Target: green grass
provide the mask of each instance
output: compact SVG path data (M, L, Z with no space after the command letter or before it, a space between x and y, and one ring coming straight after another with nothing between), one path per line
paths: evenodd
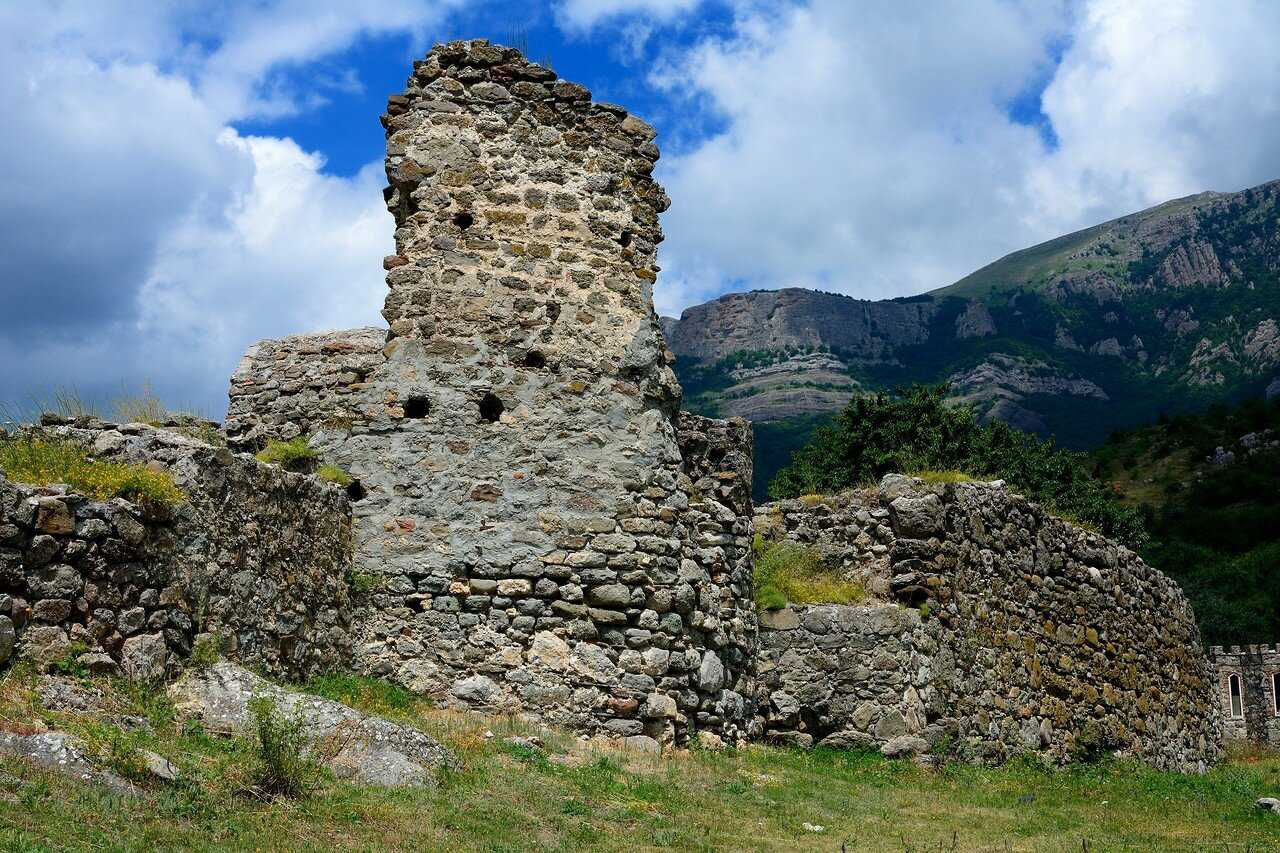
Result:
M731 850L986 851L1262 851L1280 846L1280 820L1253 807L1253 799L1280 789L1280 760L1268 756L1229 763L1201 777L1156 772L1134 763L1110 761L1058 771L1024 760L997 769L954 764L933 771L868 753L757 747L719 752L696 750L657 758L590 746L560 732L545 733L546 753L503 744L503 736L532 730L518 721L433 710L420 705L402 709L405 718L448 743L463 761L463 770L444 774L435 788L389 791L342 783L321 772L296 799L264 799L251 795L254 742L212 736L197 725L179 725L162 693L127 691L120 682L94 681L109 692L110 712L148 716L153 732L119 733L115 751L121 764L133 763L131 750L152 749L176 763L186 780L174 786L146 782L137 798L125 798L11 761L0 778L0 850L348 850L571 851ZM47 724L84 735L90 726L100 726L101 755L111 755L109 723L79 715L39 711L34 703L29 675L0 675L0 729ZM357 704L370 697L369 711L381 707L380 689L353 678L339 692ZM825 827L819 834L804 829L804 823Z
M865 599L865 590L860 582L847 580L825 565L820 555L812 549L790 541L770 541L757 534L753 546L756 553L754 572L755 599L759 607L769 610L781 609L789 604L853 604Z
M337 466L329 464L320 465L316 472L317 477L345 488L350 485L353 481L352 477L342 469Z
M909 476L915 477L929 484L946 484L972 482L975 478L968 474L957 470L920 470L909 473Z
M269 441L267 447L255 455L257 459L265 463L278 465L286 470L297 471L304 470L314 460L319 456L319 452L309 447L307 436L299 436L286 442L278 441Z
M172 505L185 501L186 497L177 487L169 474L140 465L109 462L93 459L85 448L69 441L25 436L5 436L0 433L0 468L9 480L39 486L46 486L59 483L68 485L73 491L98 500L120 497L137 502Z

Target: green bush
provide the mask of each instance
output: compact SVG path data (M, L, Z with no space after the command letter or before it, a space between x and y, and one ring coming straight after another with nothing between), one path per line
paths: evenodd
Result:
M270 697L260 696L250 700L249 707L254 723L254 753L253 792L268 798L293 797L305 792L314 773L314 768L304 753L305 744L300 717L285 717Z
M309 447L307 436L299 436L286 442L271 440L266 447L255 456L260 461L270 464L275 464L289 471L302 472L308 470L315 459L319 456L319 452Z
M851 604L865 599L865 590L859 582L847 580L828 567L814 550L793 542L783 541L774 542L757 535L754 542L755 558L754 578L755 596L758 607L768 610L780 610L790 604Z
M899 390L896 396L881 394L856 397L828 425L818 428L811 442L795 454L769 486L770 496L780 499L848 489L891 473L915 471L962 471L971 476L1000 478L1055 512L1069 516L1137 549L1148 540L1140 510L1121 504L1107 484L1095 478L1087 457L998 422L980 425L973 409L946 401L947 386L914 386Z
M63 483L76 492L98 500L120 497L135 502L172 505L184 502L186 498L168 473L153 470L142 465L108 462L91 458L87 449L71 442L52 438L38 438L27 435L7 437L0 432L0 468L10 480L40 486Z

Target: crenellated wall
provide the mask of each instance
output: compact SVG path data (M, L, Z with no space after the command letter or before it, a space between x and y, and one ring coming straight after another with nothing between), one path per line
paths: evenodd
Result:
M1225 737L1230 740L1249 741L1259 744L1280 745L1280 690L1280 645L1212 646L1208 656L1213 675L1212 688L1223 722ZM1233 692L1238 699L1233 703Z

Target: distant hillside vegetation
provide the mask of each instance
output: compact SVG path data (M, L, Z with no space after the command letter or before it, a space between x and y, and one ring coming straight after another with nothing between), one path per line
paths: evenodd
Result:
M1145 559L1179 581L1192 599L1206 642L1224 644L1280 641L1280 400L1255 399L1233 408L1219 405L1202 414L1166 418L1151 426L1118 434L1093 454L1099 476L1110 480L1122 500L1142 509L1151 539L1142 552Z

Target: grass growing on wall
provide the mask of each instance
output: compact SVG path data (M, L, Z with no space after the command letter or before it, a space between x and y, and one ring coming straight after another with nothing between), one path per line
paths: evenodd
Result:
M316 474L319 478L345 488L351 485L353 481L352 477L345 471L337 466L329 464L324 464L317 469Z
M286 470L295 471L304 471L309 464L319 456L319 452L309 447L307 436L298 436L286 442L272 440L268 442L267 447L255 455L258 460L265 463L278 465Z
M770 541L757 534L754 541L755 557L754 581L756 602L759 607L769 610L781 609L790 604L853 604L865 599L865 590L860 582L847 580L825 565L820 555L812 549L790 541Z
M185 496L167 473L153 470L141 465L109 462L92 458L85 448L68 441L24 436L5 436L0 433L0 468L10 480L37 486L65 484L76 492L98 500L106 500L118 497L137 502L173 505L185 501Z

